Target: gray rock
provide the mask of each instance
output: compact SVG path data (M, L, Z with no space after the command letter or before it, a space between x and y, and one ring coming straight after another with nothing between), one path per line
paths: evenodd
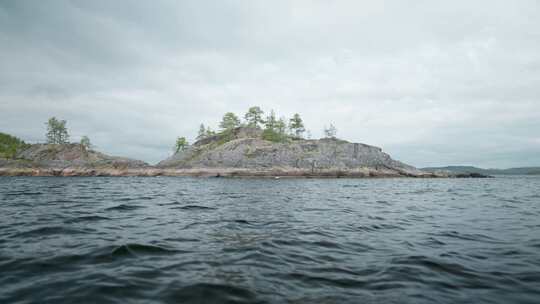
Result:
M51 145L47 144L35 144L30 146L16 155L18 167L62 168L74 167L85 168L142 168L150 166L142 161L121 157L110 156L93 150L85 150L81 145L77 144Z
M182 151L159 163L156 167L163 168L190 169L195 168L237 168L259 170L269 170L273 169L288 170L301 170L315 173L319 171L347 171L368 168L396 171L403 175L422 175L424 172L398 161L394 160L387 154L377 147L359 143L351 143L340 139L330 138L315 140L296 139L281 143L267 141L262 139L260 130L252 128L237 128L230 137L225 139L219 135L213 136L197 142L186 150Z

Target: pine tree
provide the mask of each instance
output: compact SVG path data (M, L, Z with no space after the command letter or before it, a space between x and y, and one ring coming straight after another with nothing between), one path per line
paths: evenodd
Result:
M298 138L302 138L305 131L305 128L303 122L298 113L296 113L289 121L289 127L291 131L292 134Z
M216 134L216 132L210 129L212 128L208 127L207 128L205 132L205 136L207 137L212 136Z
M282 139L286 138L287 134L287 128L286 119L283 117L276 122L276 126L275 130L276 132L280 137Z
M221 122L219 126L223 130L231 130L235 128L240 126L240 121L237 116L233 113L231 112L227 112L223 117Z
M265 123L265 128L263 131L262 138L269 141L277 142L281 142L287 139L286 130L287 126L284 118L276 119L275 113L272 109L270 113L267 117Z
M276 116L274 110L271 110L270 114L267 117L265 123L265 130L270 130L275 131L276 126L277 122Z
M55 118L57 117L53 117L48 120L47 125L47 132L46 136L47 140L47 143L52 144L67 144L69 141L69 136L66 125L67 124L66 120L59 120Z
M258 127L262 124L264 123L264 122L262 118L264 114L260 107L256 106L252 107L250 107L244 117L248 126L253 127Z
M175 144L175 148L174 149L175 153L186 150L189 144L185 137L178 137Z
M197 141L202 139L206 137L207 137L207 130L204 125L204 124L201 123L200 126L197 137L196 138Z

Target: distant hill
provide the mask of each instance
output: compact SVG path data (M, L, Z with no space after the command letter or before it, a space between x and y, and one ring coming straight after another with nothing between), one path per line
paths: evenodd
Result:
M462 173L478 173L486 175L540 175L540 167L524 167L504 169L485 169L472 166L447 166L445 167L431 167L421 168L421 170L429 172L441 172L441 171L459 174Z

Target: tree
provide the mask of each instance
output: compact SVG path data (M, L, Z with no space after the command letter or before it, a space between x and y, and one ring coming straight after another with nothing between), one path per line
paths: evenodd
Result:
M47 133L46 135L47 139L47 143L52 144L64 144L68 143L69 139L69 135L66 126L67 123L66 120L59 120L53 117L48 120L47 125Z
M278 133L280 137L285 138L287 135L287 128L286 119L283 117L281 117L276 123L275 129L276 133Z
M206 137L207 137L207 130L204 125L204 124L201 123L200 126L197 137L196 138L197 141L202 139Z
M277 122L276 116L274 110L271 110L270 114L267 117L265 123L265 130L270 130L275 131L276 126Z
M302 138L304 131L305 133L305 128L303 122L298 113L296 113L289 121L289 128L295 137Z
M275 113L272 109L265 122L265 128L263 131L262 138L269 141L278 142L282 142L287 138L286 134L286 130L287 126L284 118L276 119Z
M189 144L185 137L178 137L175 144L175 153L177 153L181 151L185 151L187 148Z
M231 130L235 128L240 126L240 121L238 117L233 113L231 112L227 112L223 117L221 122L219 126L224 130Z
M217 133L209 128L211 127L207 127L205 133L205 137L207 137L212 136L216 134Z
M252 107L250 107L244 117L248 126L253 127L258 127L264 123L264 122L262 118L264 114L260 107L256 106Z
M84 137L83 135L80 141L80 144L83 149L83 150L87 151L87 150L91 149L92 145L88 136L85 135Z
M330 124L328 128L325 127L324 132L326 138L335 138L337 133L337 130L333 124Z

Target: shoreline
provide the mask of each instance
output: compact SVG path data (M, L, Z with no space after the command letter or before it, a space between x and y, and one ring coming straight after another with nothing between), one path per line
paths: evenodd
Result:
M314 171L310 170L274 168L270 169L220 168L177 169L169 168L157 168L153 167L145 168L38 168L5 168L0 168L0 176L55 176L64 177L85 176L89 177L93 176L98 177L120 177L124 176L129 177L181 176L192 177L217 177L240 178L472 178L488 177L489 176L455 175L441 173L421 172L408 172L389 169L362 168L351 170L321 169Z

